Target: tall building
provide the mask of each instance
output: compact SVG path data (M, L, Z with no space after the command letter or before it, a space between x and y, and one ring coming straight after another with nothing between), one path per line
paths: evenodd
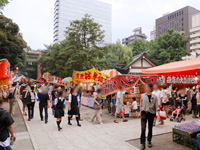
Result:
M122 43L123 45L127 45L132 42L136 39L145 40L147 39L147 36L143 33L142 32L142 28L140 27L137 28L133 30L133 35L130 36L126 38L122 39Z
M69 26L71 21L76 20L81 20L81 18L83 18L85 14L89 14L94 20L96 22L102 25L102 30L106 31L105 32L104 44L108 44L112 42L111 25L111 14L112 8L111 4L109 4L96 0L56 0L55 4L54 13L54 42L57 42L61 41L65 39L65 35L66 27L68 27Z
M156 36L156 30L154 25L154 30L150 32L150 39L151 41L155 40Z
M198 13L192 16L192 29L190 31L190 47L191 51L197 53L199 56L200 54L200 13Z
M164 15L160 18L156 19L156 37L158 37L163 34L168 30L166 29L172 28L179 32L184 33L186 37L189 37L190 35L190 30L192 27L192 15L196 14L196 13L200 12L200 11L192 7L188 6L185 7L171 13L166 14ZM188 42L186 49L189 53L190 49L190 45Z

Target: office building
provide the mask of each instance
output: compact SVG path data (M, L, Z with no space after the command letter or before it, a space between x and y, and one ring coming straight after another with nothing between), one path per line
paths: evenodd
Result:
M190 31L190 50L193 52L197 53L199 56L200 52L200 13L198 13L192 16L192 29Z
M170 28L172 28L177 31L181 33L184 33L186 37L189 37L190 35L190 30L192 27L192 15L196 14L196 13L200 12L200 11L192 7L188 6L185 7L171 13L166 14L164 15L160 18L156 19L156 37L158 37L163 34ZM190 45L188 42L186 49L189 53L190 49Z
M130 36L126 38L122 39L122 43L123 45L127 45L132 42L136 39L145 40L147 39L147 36L143 33L142 32L142 28L140 27L137 28L133 30L133 35Z
M68 27L69 26L71 21L76 20L80 20L83 18L85 14L89 14L94 20L96 22L102 25L102 30L106 31L105 32L104 44L108 44L112 42L111 25L111 11L112 7L111 4L109 4L96 0L56 0L55 4L54 13L54 42L57 42L61 41L65 39L65 35L66 27Z
M151 41L155 40L156 36L156 30L154 26L154 30L150 32L150 41Z

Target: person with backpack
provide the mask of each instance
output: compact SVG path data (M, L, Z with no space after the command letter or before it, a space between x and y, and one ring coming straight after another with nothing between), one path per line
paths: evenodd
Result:
M37 100L37 94L38 93L34 92L34 86L31 86L30 97L31 95L30 99L31 97L31 101L28 105L27 103L28 111L28 115L30 119L33 119L34 115L34 109L35 103Z
M65 92L61 90L59 91L58 92L59 97L55 98L54 103L55 113L54 117L57 118L57 122L58 130L59 132L62 128L60 126L62 119L63 115L64 117L64 112L65 106L64 108L66 101L65 96Z
M26 107L27 105L28 109L28 121L32 120L31 119L30 109L31 99L31 90L29 89L30 87L26 85L23 87L23 89L21 93L22 102L24 107Z
M0 150L12 150L11 146L10 148L10 142L9 137L11 134L10 140L11 138L14 142L16 139L16 138L14 134L14 132L13 125L14 121L10 114L5 110L1 107L3 103L2 99L1 101L0 99Z
M14 115L14 111L15 105L17 101L19 95L19 91L17 87L17 83L16 82L12 84L12 88L9 89L8 99L9 105L9 113L12 115Z

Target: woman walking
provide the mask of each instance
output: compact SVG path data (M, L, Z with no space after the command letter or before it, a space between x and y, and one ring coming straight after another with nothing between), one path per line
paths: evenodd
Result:
M54 106L55 110L55 118L57 118L57 122L58 130L59 132L62 128L60 126L62 119L62 118L64 115L64 111L65 107L64 107L66 102L65 95L65 91L64 93L61 89L61 91L58 91L59 98L58 96L54 101L54 104L55 108Z
M24 110L27 105L28 108L28 121L32 120L31 119L30 110L30 107L29 108L28 105L29 107L31 103L31 93L28 88L26 84L23 88L22 93L21 91L21 95L23 106L23 108Z
M34 93L34 86L31 86L31 93L30 91L31 99L31 103L29 104L27 104L28 110L28 115L30 119L33 119L34 115L34 109L35 103L37 100L37 95L35 91Z
M96 116L99 120L99 123L102 124L103 124L102 119L102 104L103 104L101 95L102 89L98 89L97 92L98 93L94 96L94 100L95 106L94 104L95 111L91 119L92 123L94 120Z
M77 126L81 127L81 124L79 122L79 116L80 100L78 94L78 86L76 86L71 89L71 94L69 96L69 101L68 99L69 104L68 113L69 117L68 115L68 125L72 125L70 121L72 116L74 115L76 116Z
M164 85L163 87L162 94L163 98L162 99L162 105L164 109L166 112L166 117L169 118L168 116L169 108L169 103L170 105L169 100L170 94L168 88L167 90L167 85Z

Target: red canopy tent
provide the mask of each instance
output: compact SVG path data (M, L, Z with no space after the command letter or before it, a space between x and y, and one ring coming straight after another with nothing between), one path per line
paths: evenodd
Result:
M164 76L171 75L177 75L181 76L188 75L199 75L200 71L200 58L196 58L196 59L182 61L174 62L162 65L148 69L142 70L143 75L144 74L157 75L166 75Z

